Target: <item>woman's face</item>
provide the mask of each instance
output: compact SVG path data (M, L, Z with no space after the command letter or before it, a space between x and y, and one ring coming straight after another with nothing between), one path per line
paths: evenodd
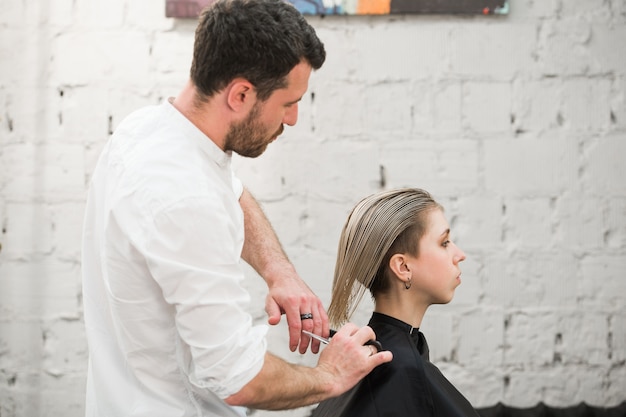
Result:
M428 304L445 304L452 300L456 287L461 284L459 263L465 259L465 253L451 241L449 225L441 209L433 209L427 214L426 225L426 230L419 242L419 257L408 256L407 265L411 272L411 290L419 294L420 300Z

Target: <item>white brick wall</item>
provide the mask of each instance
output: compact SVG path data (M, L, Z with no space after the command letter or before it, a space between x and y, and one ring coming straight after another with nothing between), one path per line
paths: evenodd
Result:
M511 0L511 14L502 17L422 16L309 18L328 48L328 63L311 78L309 92L301 103L299 125L288 130L260 159L236 159L240 175L260 200L299 271L326 303L329 297L337 238L347 212L358 199L382 187L419 186L429 190L445 205L459 245L467 252L462 285L451 305L432 307L423 325L436 363L477 407L498 403L529 407L540 401L559 406L586 403L610 406L626 400L626 280L626 40L626 4L623 0L549 1ZM3 1L0 28L0 417L83 415L86 356L80 289L80 233L86 186L101 147L122 118L136 108L176 94L187 78L195 21L165 19L163 0L66 0L40 1ZM271 349L291 360L312 364L316 357L289 353L284 323L271 330ZM264 286L249 270L254 318L264 322ZM258 412L256 416L306 416L307 410L280 413ZM354 320L364 325L371 305L366 301Z

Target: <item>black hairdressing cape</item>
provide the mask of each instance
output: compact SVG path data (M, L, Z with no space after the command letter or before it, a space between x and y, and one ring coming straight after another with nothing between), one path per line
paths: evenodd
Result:
M322 402L312 413L312 417L478 417L477 412L463 396L442 374L437 367L430 362L428 345L422 333L410 325L392 317L374 312L369 324L375 332L384 349L393 352L393 360L377 367L354 388L341 396Z

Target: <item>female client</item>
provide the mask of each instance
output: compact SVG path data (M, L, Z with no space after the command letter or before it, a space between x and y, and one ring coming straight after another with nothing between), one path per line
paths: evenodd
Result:
M328 313L331 324L337 328L353 314L366 289L370 291L375 304L375 309L369 322L383 348L393 352L393 360L376 368L352 390L341 396L321 403L313 412L312 417L332 416L351 417L465 417L478 415L472 406L429 360L429 351L427 343L419 328L427 308L433 304L444 304L452 301L455 289L461 283L459 263L465 259L465 253L450 240L450 228L441 206L424 190L411 188L383 192L366 197L354 207L345 224L340 239L331 300Z

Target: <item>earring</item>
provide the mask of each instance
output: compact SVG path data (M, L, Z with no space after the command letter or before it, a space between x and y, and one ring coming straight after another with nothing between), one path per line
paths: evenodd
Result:
M407 290L411 288L411 278L409 277L407 281L405 283L405 289Z

